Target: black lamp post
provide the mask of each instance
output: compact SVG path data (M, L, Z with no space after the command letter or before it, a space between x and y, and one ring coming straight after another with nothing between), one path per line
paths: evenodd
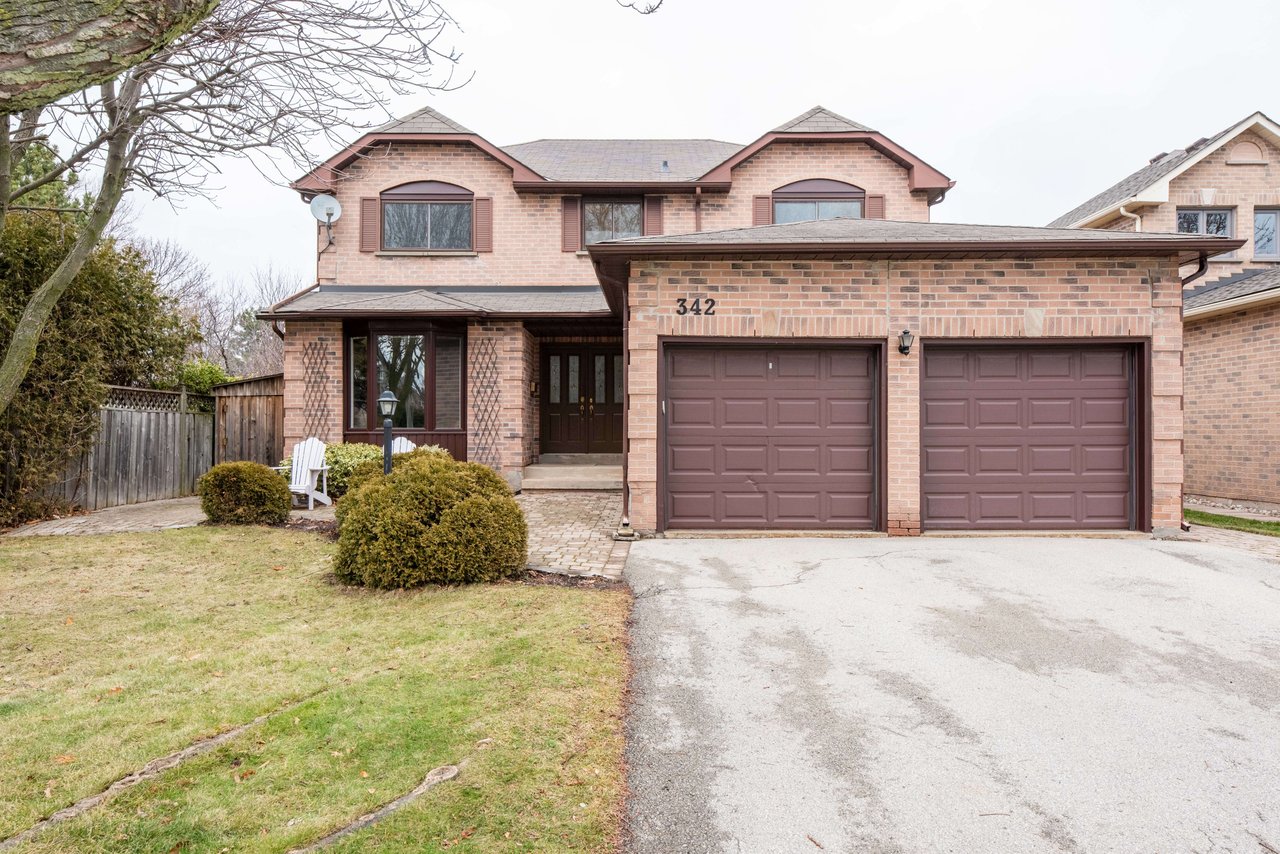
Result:
M390 474L392 467L392 437L393 417L399 402L391 390L386 390L377 399L378 412L383 416L384 460L384 474Z

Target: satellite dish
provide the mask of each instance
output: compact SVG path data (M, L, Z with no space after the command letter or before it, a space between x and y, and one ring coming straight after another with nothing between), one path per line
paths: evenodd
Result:
M310 210L313 216L320 222L331 223L339 219L342 211L340 203L333 195L322 194L314 197L310 203Z

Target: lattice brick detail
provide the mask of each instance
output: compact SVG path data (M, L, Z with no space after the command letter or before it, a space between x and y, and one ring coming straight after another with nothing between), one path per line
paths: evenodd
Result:
M477 337L472 339L470 350L471 364L470 389L472 426L469 459L500 469L501 465L500 432L501 410L501 389L497 341L493 337Z
M326 441L330 440L329 431L332 420L329 397L330 371L330 357L327 343L320 341L309 341L304 345L302 354L303 372L303 402L304 436L314 436Z

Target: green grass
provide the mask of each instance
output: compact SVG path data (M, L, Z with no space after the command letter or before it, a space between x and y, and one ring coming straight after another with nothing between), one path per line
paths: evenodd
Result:
M308 843L410 790L434 767L466 761L461 773L387 819L342 841L333 851L608 851L616 848L623 792L621 706L625 680L626 593L514 584L384 594L343 588L329 574L333 544L317 535L280 529L199 528L155 534L0 539L0 832L1 840L161 756L275 710L281 712L221 746L120 794L84 815L49 828L20 850L35 852L98 851L282 851Z
M1280 521L1271 521L1251 519L1211 513L1189 509L1184 511L1184 518L1188 523L1280 537Z

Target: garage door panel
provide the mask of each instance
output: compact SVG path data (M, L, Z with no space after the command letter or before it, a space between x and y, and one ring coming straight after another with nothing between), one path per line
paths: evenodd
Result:
M711 353L697 350L686 350L671 353L668 362L668 380L697 379L715 379L716 361Z
M762 443L756 444L740 444L727 442L720 446L720 451L722 459L719 470L727 474L766 474L770 471L768 446Z
M713 428L717 425L715 400L711 398L697 398L687 397L676 400L672 400L669 409L669 422L675 426L703 426Z
M668 374L664 385L670 414L665 425L666 526L670 528L869 528L875 526L875 384L879 375L871 349L688 347L670 345L666 364L679 365L681 352L696 349L708 357L691 364L684 377Z
M751 350L736 350L723 353L719 374L723 379L748 379L761 380L766 378L768 374L767 366L768 362L767 356L763 351Z
M720 416L716 423L717 427L730 427L745 426L765 429L769 423L769 401L763 397L733 397L720 399L718 410Z
M1037 347L925 347L921 388L923 525L930 529L995 528L1128 528L1132 511L1132 408L1129 385L1132 356L1126 347L1081 345ZM966 423L958 414L967 406L973 421Z
M715 470L715 446L707 444L686 444L668 445L668 470L680 474L713 474Z

